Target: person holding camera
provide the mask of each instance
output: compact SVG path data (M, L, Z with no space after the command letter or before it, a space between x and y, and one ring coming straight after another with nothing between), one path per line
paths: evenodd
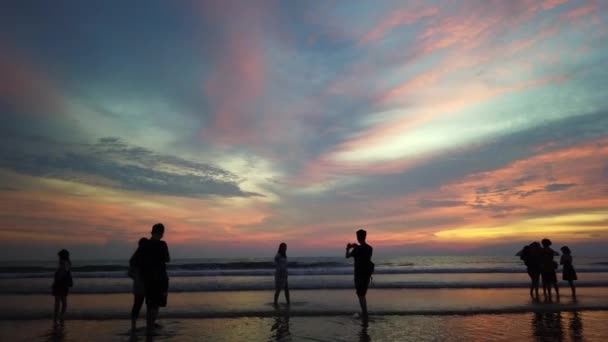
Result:
M354 280L357 294L361 308L362 314L363 317L367 317L367 308L366 295L372 274L374 270L374 265L371 260L373 249L371 246L366 243L366 230L361 229L356 232L356 234L359 244L352 243L348 243L346 247L346 258L352 257L355 259L354 266Z

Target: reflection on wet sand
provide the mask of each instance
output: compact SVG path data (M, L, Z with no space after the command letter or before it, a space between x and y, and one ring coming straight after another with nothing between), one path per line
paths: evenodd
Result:
M65 326L63 322L60 323L62 324L53 324L52 328L45 334L45 341L50 342L62 342L67 340L66 335L66 331Z
M275 316L273 324L271 328L271 334L270 341L291 341L291 336L289 324L289 315L283 315L281 316Z
M583 325L582 320L580 316L580 313L575 311L575 312L570 313L571 317L570 318L570 330L572 337L572 341L576 342L583 341L584 341L583 329Z
M538 313L534 313L532 324L533 334L537 341L561 341L565 340L580 341L585 341L581 313L574 311L576 312L570 312ZM565 324L561 321L568 321L568 332L564 332ZM570 339L565 336L563 335L570 335Z
M539 341L563 341L563 332L561 319L561 312L553 313L555 312L544 313L537 313L534 313L532 321L532 326L535 338Z
M368 330L369 322L367 318L363 318L361 322L361 329L358 335L359 335L359 342L371 342L371 338L369 334L368 335Z

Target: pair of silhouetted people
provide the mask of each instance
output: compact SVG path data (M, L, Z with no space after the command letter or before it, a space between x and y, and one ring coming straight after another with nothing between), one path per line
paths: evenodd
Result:
M63 323L64 316L67 309L67 297L70 289L73 285L73 280L71 274L71 264L69 252L63 248L62 250L58 252L59 262L58 267L54 275L54 280L52 286L52 293L55 298L54 303L54 325L59 322Z
M168 293L169 280L165 265L170 261L170 257L168 247L165 241L162 241L165 229L163 224L159 223L152 226L151 237L148 239L143 238L139 240L138 248L130 260L129 274L133 279L133 287L134 301L131 313L132 328L136 329L136 322L145 298L146 306L146 327L149 334L154 329L158 315L159 308L166 306Z
M552 300L552 290L555 289L556 296L559 300L559 290L556 271L559 265L554 260L554 256L559 256L559 254L551 248L552 242L546 238L541 241L542 245L537 242L534 242L523 248L519 255L527 267L527 271L531 279L530 296L539 298L539 278L542 278L543 292L546 298ZM569 247L565 246L561 249L564 254L559 262L564 266L563 275L563 279L568 281L571 287L573 297L576 297L575 287L573 281L577 279L576 273L572 264L572 258Z
M373 249L371 246L366 243L366 238L367 232L361 229L356 232L356 234L359 244L351 243L347 243L345 257L348 258L352 257L355 259L354 266L354 280L356 291L359 301L363 317L368 317L366 295L374 269L374 264L371 260Z
M355 259L354 268L354 280L356 291L359 301L363 317L367 317L367 308L366 295L374 268L374 264L371 260L373 248L366 243L366 231L361 229L356 232L357 239L359 244L347 243L345 256L348 258L352 257ZM285 298L288 305L290 304L290 300L288 283L287 258L286 254L287 246L285 243L281 243L274 259L275 269L275 284L274 305L278 305L278 299L281 291L285 290Z

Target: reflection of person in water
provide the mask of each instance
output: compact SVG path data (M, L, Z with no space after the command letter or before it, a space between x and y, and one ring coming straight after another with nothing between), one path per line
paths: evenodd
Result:
M370 336L368 333L368 328L369 324L368 319L364 318L361 322L361 330L359 333L359 342L370 342L372 341Z
M575 311L571 313L570 326L570 330L572 337L572 341L577 342L584 341L583 327L582 320L581 320L579 312Z
M534 314L532 321L534 336L538 341L557 341L555 342L563 341L563 332L561 318L561 312L556 312L542 313L538 312Z
M290 334L291 336L289 324L289 315L285 315L283 316L275 316L275 320L271 328L271 332L273 333L273 336L276 341L282 341L289 340Z

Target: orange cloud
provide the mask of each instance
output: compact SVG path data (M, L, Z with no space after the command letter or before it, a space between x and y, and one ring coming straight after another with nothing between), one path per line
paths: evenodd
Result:
M229 241L258 241L261 236L243 234L245 227L263 222L270 215L266 204L260 202L256 199L203 199L187 198L130 192L60 180L21 176L13 173L3 172L4 179L13 179L15 184L20 184L17 190L3 192L0 200L0 235L15 241L31 239L53 243L57 241L75 239L87 244L101 244L116 240L136 241L139 237L148 235L151 225L156 222L164 222L168 228L167 240L179 244L199 243L203 245ZM12 230L11 227L19 227L18 231Z

